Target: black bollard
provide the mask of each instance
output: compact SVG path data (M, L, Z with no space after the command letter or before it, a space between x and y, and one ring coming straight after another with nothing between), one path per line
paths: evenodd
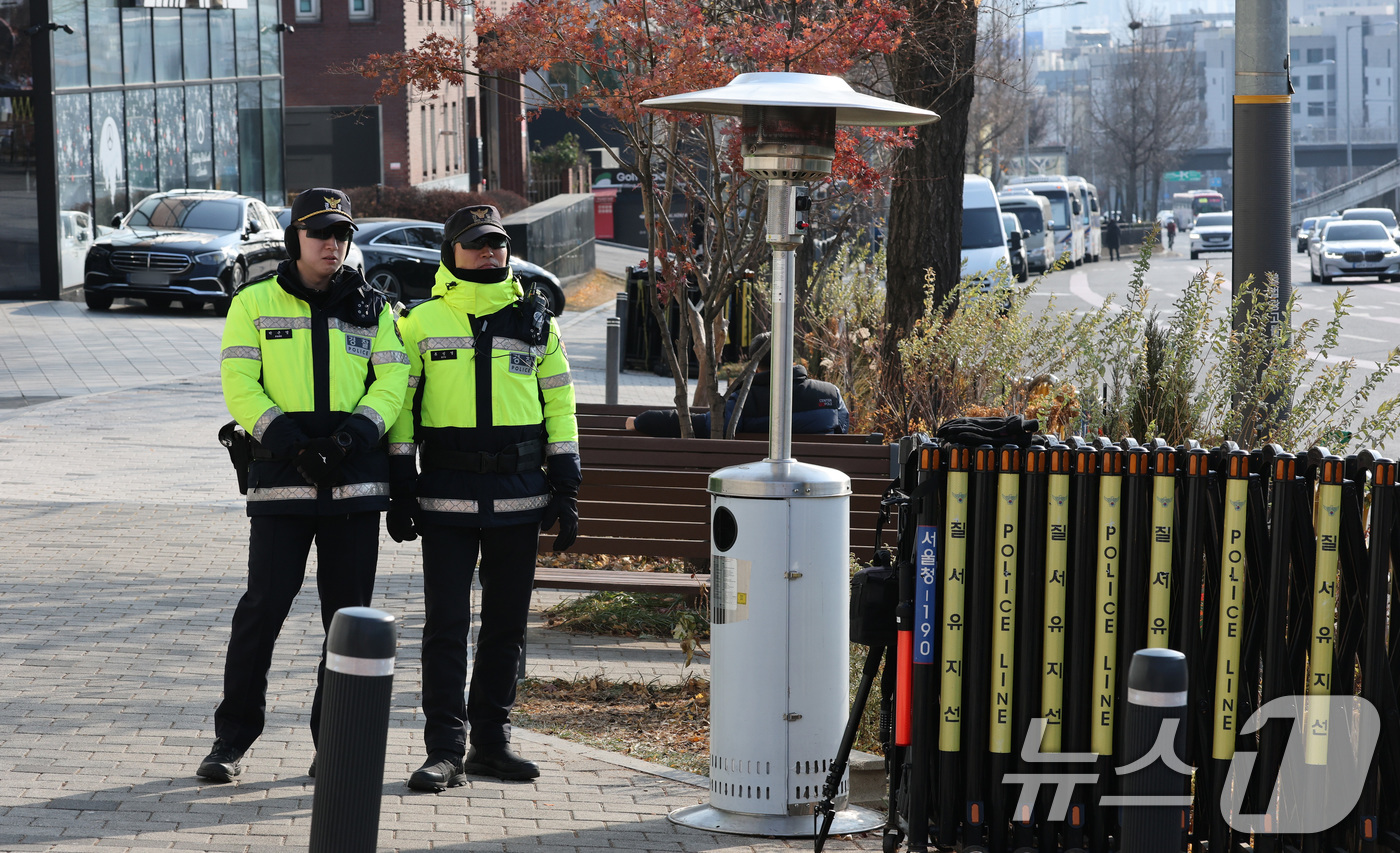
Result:
M1180 849L1186 811L1189 806L1189 769L1181 757L1185 751L1185 721L1187 705L1188 671L1185 655L1175 650L1154 648L1136 651L1130 664L1123 753L1119 758L1120 784L1121 796L1105 798L1104 805L1119 804L1121 833L1120 853L1178 853Z
M309 853L373 853L377 846L396 641L394 618L381 610L355 606L335 612L327 639L323 699Z

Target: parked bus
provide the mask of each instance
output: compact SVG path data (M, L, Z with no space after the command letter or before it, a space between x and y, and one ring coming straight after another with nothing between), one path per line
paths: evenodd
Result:
M1081 217L1081 225L1085 229L1084 256L1085 262L1099 262L1102 251L1102 222L1096 187L1080 176L1069 176L1068 181L1078 184L1083 210Z
M1084 210L1079 187L1064 176L1057 175L1012 177L1003 188L1025 189L1048 200L1050 204L1055 257L1068 253L1073 266L1082 265L1085 255L1085 238L1087 234L1082 222Z
M1173 194L1172 211L1179 233L1190 231L1194 225L1197 216L1204 213L1225 212L1224 198L1220 192L1205 190L1195 190Z

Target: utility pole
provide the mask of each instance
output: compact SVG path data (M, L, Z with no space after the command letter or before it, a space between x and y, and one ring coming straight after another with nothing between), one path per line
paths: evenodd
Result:
M1292 191L1291 100L1289 64L1287 0L1238 0L1236 7L1235 93L1233 106L1234 236L1232 293L1237 297L1249 276L1253 276L1252 291L1275 301L1275 322L1287 321L1283 315L1292 292L1291 271L1293 256L1290 240ZM1266 273L1277 273L1277 292L1267 293ZM1238 329L1245 319L1237 312L1233 322Z

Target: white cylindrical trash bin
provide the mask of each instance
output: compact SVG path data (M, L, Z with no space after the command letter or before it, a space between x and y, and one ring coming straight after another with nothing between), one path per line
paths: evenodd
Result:
M671 821L694 828L743 834L793 836L814 835L814 813L849 714L849 476L838 470L788 460L758 462L723 469L711 475L712 510L710 768L710 802L673 811ZM848 784L843 778L833 834L860 832L882 826L884 817L870 810L846 808Z

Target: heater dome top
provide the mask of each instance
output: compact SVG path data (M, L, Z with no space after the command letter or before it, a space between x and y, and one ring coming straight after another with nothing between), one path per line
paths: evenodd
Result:
M843 79L835 76L789 72L753 72L738 75L726 86L651 99L643 102L644 107L722 115L741 115L745 106L827 108L835 108L837 125L897 127L931 123L940 117L934 112L888 100L858 93Z

